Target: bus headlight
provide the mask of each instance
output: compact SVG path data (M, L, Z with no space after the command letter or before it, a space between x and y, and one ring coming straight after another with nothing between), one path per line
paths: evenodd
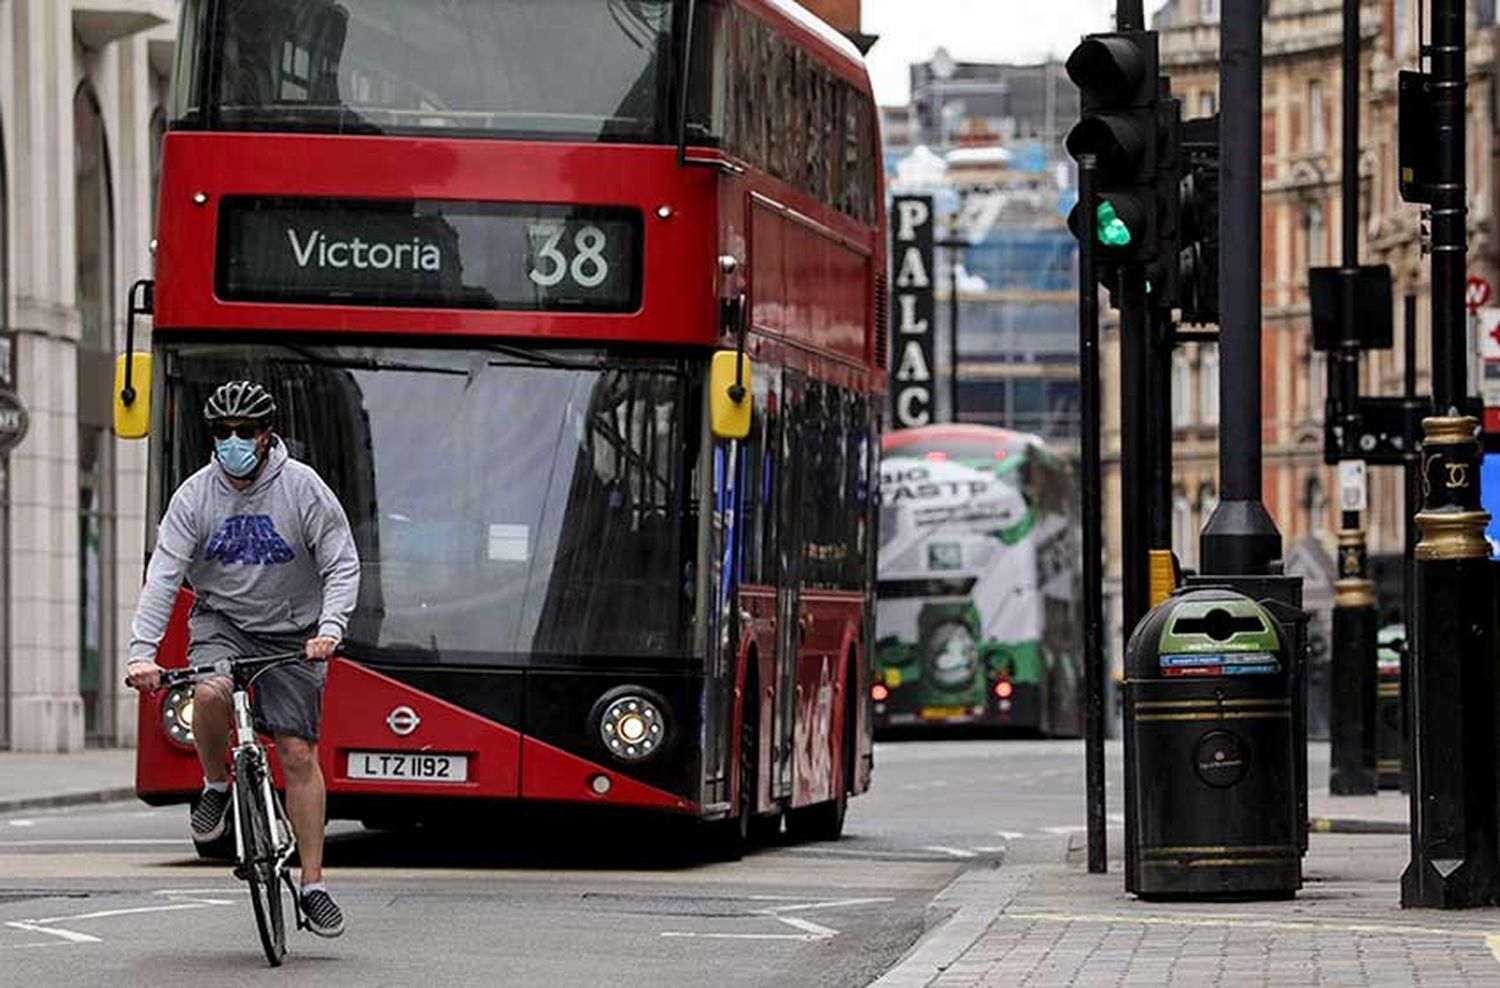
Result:
M194 739L192 725L194 702L192 688L176 688L169 692L162 703L161 712L163 729L170 739L184 746L192 747Z
M602 743L612 756L625 762L638 762L650 757L664 744L668 735L668 722L660 702L639 692L629 691L606 697L599 715L599 730Z

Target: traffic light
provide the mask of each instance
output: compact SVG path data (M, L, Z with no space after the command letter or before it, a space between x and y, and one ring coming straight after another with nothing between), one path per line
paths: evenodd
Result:
M1219 122L1216 116L1186 121L1183 127L1182 174L1180 183L1179 270L1178 305L1184 324L1217 324L1219 319L1218 292L1219 258Z
M1068 58L1066 71L1081 93L1082 116L1067 137L1066 148L1075 159L1092 154L1097 162L1098 269L1102 283L1113 285L1120 265L1154 261L1159 253L1162 212L1158 167L1162 126L1158 102L1158 46L1155 32L1129 31L1087 36ZM1080 203L1069 217L1069 228L1078 236Z

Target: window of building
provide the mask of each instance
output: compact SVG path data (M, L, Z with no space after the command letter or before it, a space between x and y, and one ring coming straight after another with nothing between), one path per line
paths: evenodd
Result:
M1328 500L1321 481L1318 477L1311 477L1306 481L1304 500L1304 506L1308 516L1308 531L1315 536L1323 536L1328 531Z
M1217 344L1203 344L1200 350L1198 388L1200 421L1206 425L1217 425L1219 420L1220 365Z
M1177 349L1172 356L1171 379L1171 399L1172 405L1171 418L1174 428L1184 428L1192 423L1190 368L1187 356Z
M1186 490L1179 485L1173 488L1172 507L1172 536L1173 546L1182 564L1190 566L1195 557L1196 537L1197 533L1193 526L1191 504Z
M74 98L76 304L80 320L77 386L81 394L108 388L109 360L114 348L115 287L113 205L108 146L100 106L93 88L86 83L79 87ZM79 688L84 704L86 736L109 737L113 732L113 679L105 673L106 659L113 654L110 561L114 534L113 473L113 442L105 423L86 421L80 416L77 434L79 570Z
M99 103L91 85L79 86L74 101L75 176L75 221L77 301L81 322L83 344L98 350L112 350L114 256L113 248L112 189L107 141Z
M1217 98L1215 90L1206 90L1199 94L1199 117L1210 117L1217 112Z
M1306 377L1308 384L1308 415L1310 421L1320 423L1324 421L1327 389L1327 362L1325 354L1309 349L1307 361L1308 371Z
M1309 267L1320 266L1325 263L1327 233L1323 206L1317 202L1307 206L1305 217L1306 244L1305 256Z
M1199 486L1197 501L1200 530L1207 525L1219 502L1216 490L1213 484L1205 483Z
M1323 86L1322 81L1315 80L1308 83L1308 145L1311 151L1324 151L1326 143L1326 125Z
M1219 0L1202 0L1201 10L1203 20L1209 23L1217 23L1220 19L1220 4Z

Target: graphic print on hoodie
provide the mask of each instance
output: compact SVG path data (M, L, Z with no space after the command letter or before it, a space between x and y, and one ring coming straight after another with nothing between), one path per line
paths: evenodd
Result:
M269 514L235 515L227 518L210 539L204 553L205 559L218 561L226 565L273 565L289 563L295 558L295 552L276 530L274 520Z

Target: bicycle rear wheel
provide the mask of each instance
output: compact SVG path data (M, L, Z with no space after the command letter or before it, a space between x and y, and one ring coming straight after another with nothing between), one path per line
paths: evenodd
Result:
M235 758L235 794L242 828L243 857L242 866L248 885L260 939L266 957L271 967L280 966L285 956L285 921L281 883L276 864L276 851L266 805L262 797L263 765L244 752Z

